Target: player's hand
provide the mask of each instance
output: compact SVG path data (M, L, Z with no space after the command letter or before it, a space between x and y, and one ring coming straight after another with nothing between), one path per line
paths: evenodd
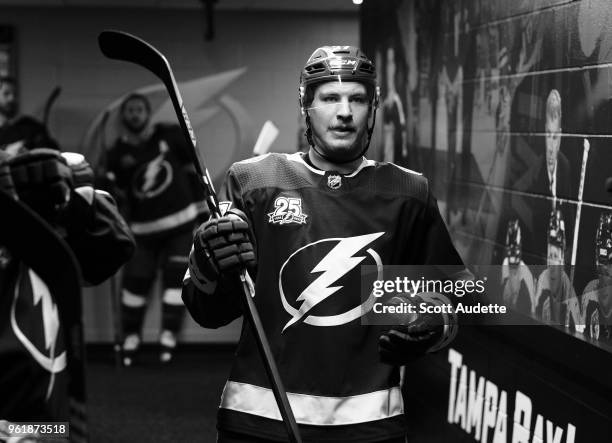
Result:
M82 154L71 152L63 152L61 155L65 160L71 171L74 191L79 195L90 205L92 204L94 196L94 172L91 166Z
M58 151L45 148L38 148L15 156L10 159L11 176L20 199L50 222L67 206L70 199L71 189L73 185L72 172L66 161Z
M412 317L410 322L404 325L399 325L382 334L379 338L379 354L382 362L393 365L402 365L409 364L427 353L440 341L444 333L444 318L442 314L432 313L420 313Z
M82 154L73 152L62 152L61 155L66 161L71 170L73 179L73 184L75 189L82 187L94 187L94 172L90 165Z
M195 232L193 250L190 256L190 271L192 276L203 276L207 281L215 280L220 275L225 275L247 268L253 267L256 263L251 231L246 215L240 210L232 209L225 215L217 219L213 218L202 224Z

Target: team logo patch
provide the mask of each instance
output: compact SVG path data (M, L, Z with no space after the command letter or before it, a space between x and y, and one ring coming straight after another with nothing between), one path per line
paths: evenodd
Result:
M328 178L327 183L328 187L335 190L335 189L339 189L342 185L342 179L340 175L329 175Z
M275 210L267 214L269 223L282 225L294 223L295 224L305 224L308 215L304 213L303 214L301 198L297 198L280 196L276 198L274 204Z
M342 325L359 318L371 309L375 300L373 293L362 303L360 294L361 274L359 265L375 265L377 269L377 279L382 279L382 262L378 253L368 246L382 236L384 232L345 238L328 238L311 243L296 250L283 264L279 273L279 286L281 301L285 310L291 317L284 326L283 331L301 321L309 325L326 327ZM312 266L304 266L310 262Z
M58 309L46 285L33 271L30 270L21 274L19 280L16 285L10 315L11 326L14 334L35 361L46 371L51 374L56 374L64 370L67 364L67 357L63 341L60 337L61 331ZM55 378L51 375L47 391L47 399L53 390Z
M221 216L225 215L232 205L232 201L219 201L218 204L221 215Z

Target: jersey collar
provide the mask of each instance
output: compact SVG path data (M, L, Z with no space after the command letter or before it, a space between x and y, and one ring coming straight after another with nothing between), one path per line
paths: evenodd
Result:
M325 175L326 171L321 170L313 166L304 160L304 153L297 152L292 154L285 154L288 160L293 161L299 163L303 165L311 171L319 175ZM359 166L353 172L349 174L343 175L343 177L354 177L362 170L367 167L375 166L377 162L362 157L362 160Z

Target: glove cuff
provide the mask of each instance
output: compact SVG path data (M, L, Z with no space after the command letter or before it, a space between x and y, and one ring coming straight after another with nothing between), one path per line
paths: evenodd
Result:
M429 353L437 352L445 347L453 341L458 331L458 324L457 315L454 311L450 313L446 313L446 310L439 314L442 318L443 330L438 340L431 345L426 352ZM426 293L416 295L419 297L425 302L433 304L437 306L451 305L451 302L449 298L441 294L433 293Z
M190 279L197 289L206 294L213 294L216 288L219 274L208 257L208 252L196 241L192 247L189 256L188 267Z

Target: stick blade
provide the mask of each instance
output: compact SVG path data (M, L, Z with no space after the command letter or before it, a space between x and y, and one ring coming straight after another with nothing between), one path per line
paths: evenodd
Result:
M100 50L107 58L135 63L149 70L165 83L170 81L168 61L163 54L150 44L140 38L126 32L115 30L105 30L100 33L98 37L98 42Z

